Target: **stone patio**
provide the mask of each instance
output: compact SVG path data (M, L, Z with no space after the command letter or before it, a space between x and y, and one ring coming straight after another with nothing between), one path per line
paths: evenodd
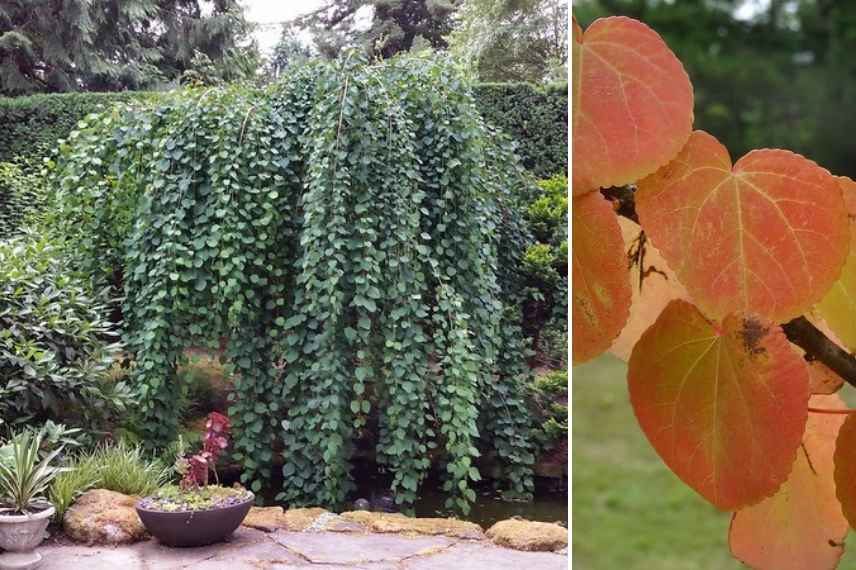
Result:
M43 544L38 550L44 558L40 570L173 570L186 569L213 570L288 570L293 569L342 570L565 570L568 565L568 555L548 552L525 552L503 548L483 540L468 540L437 536L419 536L413 537L391 534L352 534L332 532L290 532L279 530L269 533L241 526L228 542L197 548L178 549L161 546L155 539L126 546L87 547L73 543L64 538Z

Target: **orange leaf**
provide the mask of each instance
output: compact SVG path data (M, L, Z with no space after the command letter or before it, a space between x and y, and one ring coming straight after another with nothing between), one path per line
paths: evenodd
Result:
M835 467L834 474L837 496L841 504L842 510L851 527L856 528L856 414L850 414L844 422L838 434L835 447L834 460Z
M720 325L710 322L690 303L677 300L671 302L651 328L646 331L634 348L629 363L628 377L631 402L643 431L664 462L687 484L720 509L732 510L755 503L773 494L788 476L805 427L809 394L807 365L791 347L779 327L753 318L730 315Z
M842 513L836 494L833 476L833 462L834 442L845 417L840 415L809 413L802 448L798 451L790 476L775 495L758 504L739 511L733 516L729 532L729 543L732 554L743 563L759 570L774 570L831 569L836 567L844 551L843 543L848 531L848 524ZM838 395L812 397L810 403L813 407L837 409L844 409L844 403Z
M573 301L573 359L575 363L581 363L595 357L607 349L627 321L631 296L628 270L621 233L616 216L610 203L597 192L573 199L572 217Z
M811 394L832 394L838 391L844 385L844 380L831 369L821 362L816 360L809 363L810 387Z
M680 62L657 33L641 22L625 17L610 17L596 20L583 33L574 20L572 79L573 195L579 195L598 188L632 183L653 172L673 158L680 150L690 135L693 119L693 92L689 79Z
M660 254L650 241L646 241L645 252L643 261L644 270L648 272L640 287L640 265L634 264L630 269L630 279L632 294L632 300L628 322L610 348L610 352L625 361L629 359L632 350L642 333L652 325L668 303L675 299L689 299L686 291ZM639 225L624 217L618 218L625 244L636 244L641 231Z
M847 218L841 191L834 177L811 161L789 151L764 149L750 152L732 166L728 152L713 136L697 130L675 160L638 184L636 207L642 226L686 287L693 300L707 316L718 319L734 311L755 313L778 323L802 314L821 298L838 278L849 249Z

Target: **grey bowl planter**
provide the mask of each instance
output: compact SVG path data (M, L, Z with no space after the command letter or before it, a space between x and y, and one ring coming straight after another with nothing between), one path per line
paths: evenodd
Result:
M170 512L146 509L137 504L136 511L147 531L165 545L179 547L190 547L207 545L222 541L232 534L245 518L254 502L254 495L251 493L249 498L243 502L225 507L202 511Z
M12 552L29 552L35 549L45 538L45 532L51 518L55 512L55 508L51 505L48 509L29 515L10 515L0 513L0 550Z

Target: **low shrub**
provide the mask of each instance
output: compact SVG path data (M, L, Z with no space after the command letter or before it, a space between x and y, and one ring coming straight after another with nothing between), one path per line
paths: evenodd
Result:
M543 453L548 453L564 449L565 453L567 448L562 448L561 443L566 441L568 436L568 374L566 370L554 370L537 376L530 385L530 400L534 406L533 414L539 424L536 435Z
M97 486L100 481L98 465L93 454L87 454L73 458L67 465L69 470L58 475L54 480L47 497L56 509L55 520L61 521L69 507L85 492Z
M91 454L98 468L99 480L98 487L129 495L142 496L150 494L167 482L169 475L169 468L158 459L149 457L145 454L141 446L130 445L121 441L117 444L100 446Z
M153 493L168 481L169 471L160 460L147 458L141 447L120 441L116 444L102 445L91 451L78 454L67 463L69 470L60 474L53 481L48 497L56 509L56 519L61 520L67 510L80 495L93 488L105 489L130 495L143 496Z
M566 175L558 174L550 178L537 182L541 192L528 204L526 211L527 221L537 242L528 247L520 263L520 269L526 278L528 299L524 307L524 330L532 338L536 354L536 364L557 368L567 368L568 266L567 226L568 206L568 181Z
M94 429L125 408L130 400L130 390L125 384L108 382L107 372L122 346L106 317L108 310L105 294L91 291L87 281L72 272L59 248L45 238L26 231L23 236L0 242L0 415L10 424L39 424L50 418L70 425L84 425Z
M34 160L18 159L13 162L0 162L0 239L6 239L19 233L27 220L41 210L46 200L45 180L40 173L39 165Z

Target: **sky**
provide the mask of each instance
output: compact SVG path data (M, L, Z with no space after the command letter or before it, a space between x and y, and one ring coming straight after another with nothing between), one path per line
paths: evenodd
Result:
M246 18L253 23L261 24L254 34L263 53L268 53L273 49L279 38L281 27L277 25L270 25L282 22L286 22L320 7L325 0L241 0L246 10Z

